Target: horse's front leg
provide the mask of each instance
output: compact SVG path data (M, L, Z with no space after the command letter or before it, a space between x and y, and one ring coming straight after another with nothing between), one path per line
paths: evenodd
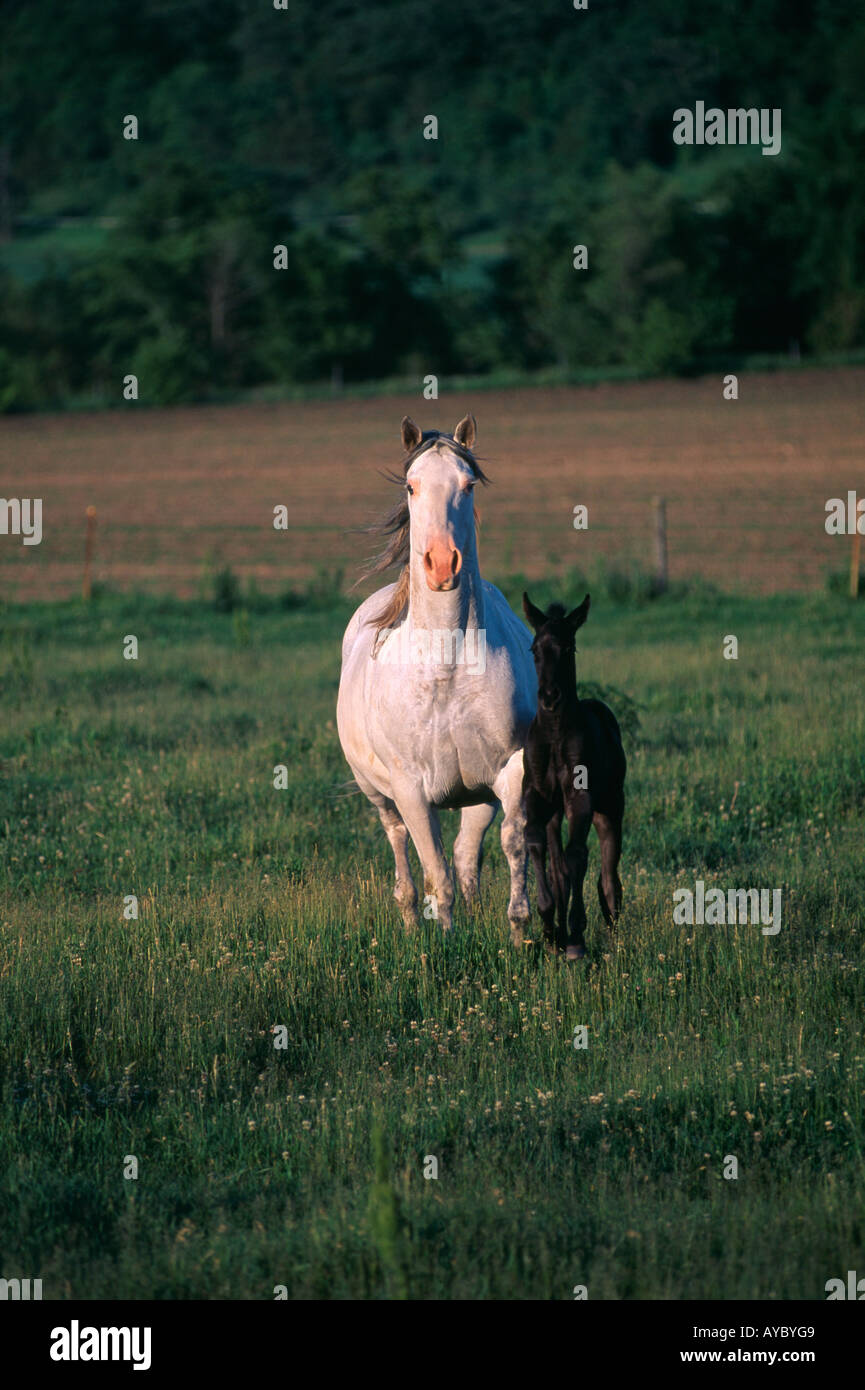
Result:
M408 854L409 831L391 799L382 797L377 800L378 814L394 854L395 866L395 878L394 897L401 911L406 928L417 926L417 895Z
M458 884L465 900L472 907L478 898L482 848L484 836L498 809L497 804L484 804L464 807L461 813L460 830L454 844L453 860Z
M530 788L524 796L524 807L526 818L526 844L534 867L537 893L537 906L543 924L545 945L554 948L556 939L556 902L547 877L546 864L549 819L552 812L551 806L535 789Z
M408 782L393 781L393 799L416 848L423 870L425 896L432 896L433 915L443 930L448 932L452 927L452 915L454 891L450 870L444 854L438 813L426 800L420 788Z
M586 922L586 915L583 896L583 885L588 862L587 838L592 822L591 800L587 792L577 792L567 801L567 815L569 831L568 843L563 854L570 882L571 896L568 917L565 945L567 960L582 959L586 955L584 934Z
M512 755L493 783L493 790L502 804L504 815L501 832L502 848L510 868L510 895L507 913L510 922L512 944L522 945L523 930L530 918L531 911L526 891L527 860L525 830L525 814L522 798L523 770L523 749Z

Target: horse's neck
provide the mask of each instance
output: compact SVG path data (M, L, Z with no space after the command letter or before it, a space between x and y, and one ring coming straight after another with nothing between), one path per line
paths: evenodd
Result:
M435 592L429 589L424 576L421 557L413 552L411 556L408 621L412 630L466 632L485 628L484 596L477 555L474 551L469 555L465 555L458 586L450 592Z

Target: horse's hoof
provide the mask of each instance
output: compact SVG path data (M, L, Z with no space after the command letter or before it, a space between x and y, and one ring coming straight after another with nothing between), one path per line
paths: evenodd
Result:
M578 961L584 959L586 955L585 947L573 945L567 946L565 954L568 961Z
M534 944L532 939L524 935L525 930L528 930L528 925L521 923L511 923L510 940L512 945L518 949L524 946L531 946Z

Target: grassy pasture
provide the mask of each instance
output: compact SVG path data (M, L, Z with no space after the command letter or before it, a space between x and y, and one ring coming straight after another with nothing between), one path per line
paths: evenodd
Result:
M368 803L348 794L334 721L340 635L352 606L311 597L288 611L263 598L224 614L207 602L132 595L3 608L0 656L4 716L0 730L0 1078L0 1274L43 1277L45 1297L270 1298L281 1283L292 1297L569 1298L578 1283L594 1298L823 1298L825 1280L865 1266L863 1150L862 880L865 786L862 662L865 608L830 594L731 598L703 589L650 602L597 600L580 642L579 675L636 701L639 725L630 729L623 918L617 945L606 939L593 889L588 890L590 970L572 969L507 945L505 866L493 827L481 911L470 921L460 904L451 940L429 922L407 936L390 899L391 855ZM673 926L672 890L706 885L783 888L781 933L765 938L758 927ZM138 662L122 660L122 638L133 632L141 643ZM721 659L724 634L739 636L739 661ZM273 789L273 766L288 766L288 789ZM138 921L122 918L127 894L139 897ZM138 1156L138 1180L123 1180L125 1155ZM588 1026L589 1048L573 1049L575 1026ZM738 1180L723 1178L725 1155L738 1157ZM271 1028L286 1025L287 1047L275 1050ZM438 1158L438 1179L424 1180L425 1156ZM516 603L519 576L504 585Z
M424 401L419 390L389 397L154 410L135 402L111 411L4 417L0 423L0 496L43 499L44 537L39 546L25 546L15 537L0 539L0 595L22 602L72 597L81 590L86 507L97 509L94 579L117 589L194 597L204 564L228 565L269 592L307 581L321 563L352 576L373 547L357 530L388 508L393 494L379 473L400 463L399 420L407 412L424 428L452 428L468 409L478 417L480 457L492 483L476 497L482 517L480 552L483 573L523 571L534 581L565 573L573 566L647 569L654 561L654 495L667 498L671 578L700 579L752 594L812 590L849 563L849 542L824 531L826 499L863 491L861 444L865 368L743 374L738 401L724 401L720 374L697 379L598 384L594 387L473 391L447 389L441 400ZM273 508L288 506L288 530L274 530ZM574 506L588 507L588 530L574 530Z

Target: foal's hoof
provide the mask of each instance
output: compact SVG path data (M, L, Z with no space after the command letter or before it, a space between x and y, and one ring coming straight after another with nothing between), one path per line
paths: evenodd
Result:
M585 946L567 945L565 955L567 961L578 961L586 958L586 951Z

